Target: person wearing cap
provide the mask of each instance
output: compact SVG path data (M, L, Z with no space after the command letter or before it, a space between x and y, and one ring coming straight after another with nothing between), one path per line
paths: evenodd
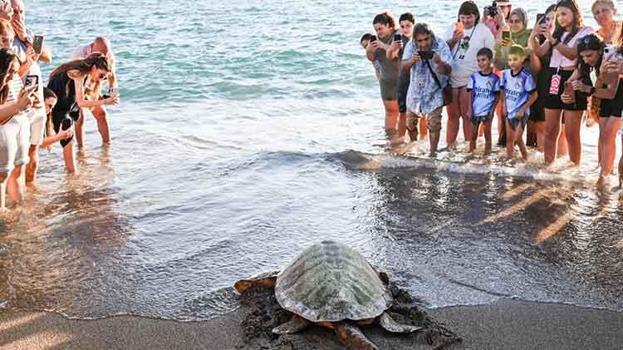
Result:
M101 53L109 60L109 73L105 79L108 83L108 95L118 95L118 85L116 73L116 62L111 46L110 41L104 37L97 37L94 41L89 44L79 47L71 54L71 59L83 59L88 57L94 53ZM103 105L98 105L89 109L97 122L99 132L104 144L110 144L110 129L108 119L108 113ZM76 123L76 136L78 147L84 146L84 113L81 109L80 117ZM92 100L100 99L101 81L96 82L88 82L87 97Z
M496 39L500 37L502 29L506 26L512 10L512 5L509 0L502 0L496 2L497 8L497 14L494 18L490 16L486 13L483 14L483 23L489 28ZM490 7L485 7L486 10Z

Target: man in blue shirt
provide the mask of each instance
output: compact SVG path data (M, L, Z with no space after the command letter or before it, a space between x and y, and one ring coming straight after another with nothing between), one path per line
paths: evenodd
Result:
M445 41L436 37L426 24L420 23L415 26L412 40L405 47L402 60L402 69L411 71L411 82L407 94L407 128L412 141L418 140L417 124L418 119L424 117L428 119L430 150L431 157L436 153L440 137L441 127L441 115L444 104L443 89L448 85L448 77L451 71L451 67L448 63L452 58L450 50Z

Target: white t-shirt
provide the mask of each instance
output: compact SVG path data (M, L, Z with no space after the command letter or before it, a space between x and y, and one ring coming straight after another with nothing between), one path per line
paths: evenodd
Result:
M452 70L450 78L450 83L453 88L457 88L467 86L472 74L478 71L477 56L477 52L482 48L486 47L491 49L494 53L495 39L489 28L483 24L480 23L470 29L464 29L463 38L450 49L453 57L452 64ZM448 40L452 38L455 28L454 23L449 29L445 37Z
M569 67L573 67L577 64L577 60L571 60L565 57L561 52L553 48L549 68ZM572 47L576 47L579 40L589 34L593 33L592 28L588 27L582 27L576 34L567 44L559 44L564 45L570 48ZM564 33L560 41L564 42L569 33Z

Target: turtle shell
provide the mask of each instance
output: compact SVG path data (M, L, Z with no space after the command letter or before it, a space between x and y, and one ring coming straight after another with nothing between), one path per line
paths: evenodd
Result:
M313 322L371 319L380 315L391 306L392 298L388 289L374 269L360 253L342 244L331 241L324 241L306 249L284 270L278 275L275 288L276 299L283 308Z

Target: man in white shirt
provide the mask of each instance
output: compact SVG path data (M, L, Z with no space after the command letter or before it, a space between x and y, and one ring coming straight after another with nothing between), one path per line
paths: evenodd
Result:
M77 48L72 54L71 59L82 59L87 57L94 53L100 53L105 55L109 61L110 72L106 79L108 82L108 94L118 93L118 88L116 76L115 61L115 57L111 48L110 41L104 37L98 37L91 43ZM89 109L97 121L99 132L102 138L103 144L110 144L110 131L107 112L103 105ZM82 147L84 143L84 131L83 127L84 123L84 112L81 110L81 115L76 124L76 136L78 147ZM89 82L89 87L88 99L99 99L101 86L100 83L95 83Z

